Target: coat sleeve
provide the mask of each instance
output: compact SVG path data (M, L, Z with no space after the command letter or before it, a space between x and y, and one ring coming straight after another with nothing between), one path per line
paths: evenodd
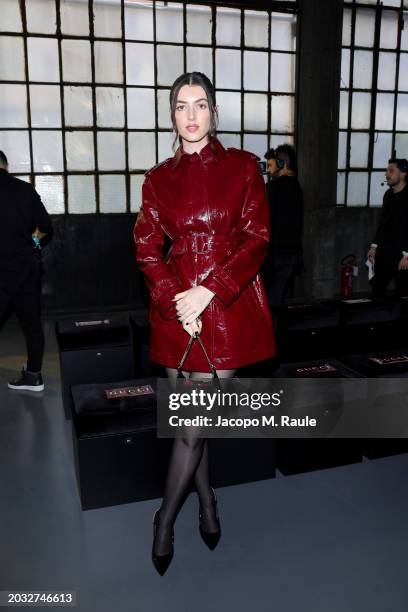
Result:
M46 234L50 234L52 229L52 223L51 218L48 213L44 206L38 193L32 188L31 191L31 199L33 207L34 220L40 232Z
M142 206L138 214L133 233L135 246L135 253L139 268L143 274L153 302L157 307L163 319L171 319L176 317L175 304L172 300L175 294L187 288L182 286L181 282L170 270L163 257L164 236L165 234L160 223L157 203L149 177L147 176L142 187Z
M388 190L384 195L383 200L383 204L380 215L380 218L376 233L372 242L374 244L381 245L383 240L384 230L384 226L386 218L388 214L389 208L389 195Z
M259 167L255 158L251 156L246 169L246 182L243 209L240 222L235 235L239 240L235 252L228 256L210 272L201 284L213 292L221 301L224 309L228 307L242 292L245 288L256 276L267 253L269 238L269 209L266 194L265 184Z

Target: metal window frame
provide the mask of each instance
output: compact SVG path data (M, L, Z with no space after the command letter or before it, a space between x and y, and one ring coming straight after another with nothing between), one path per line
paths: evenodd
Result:
M151 132L155 134L155 150L156 162L159 157L159 133L169 133L170 129L159 127L158 94L159 90L168 90L170 85L158 85L157 45L183 46L183 70L186 71L187 59L187 47L210 48L212 53L213 82L217 90L216 77L216 49L226 49L239 51L241 59L239 88L223 88L216 91L239 93L241 102L241 121L240 130L222 130L222 133L239 134L241 148L246 134L265 135L268 149L273 136L281 135L282 139L296 136L296 102L298 51L298 44L295 51L271 49L272 13L292 14L298 16L299 12L298 1L272 0L243 0L219 2L214 0L170 0L166 4L176 3L182 4L183 38L179 43L157 40L157 0L152 0L153 18L153 41L130 39L125 37L125 0L120 1L121 37L95 36L93 12L94 0L87 0L89 23L89 36L62 33L61 20L61 0L55 0L56 18L56 30L54 34L29 32L27 23L26 0L19 0L22 25L22 32L0 32L1 37L18 37L23 39L25 70L25 80L0 80L1 85L25 84L27 96L27 127L0 127L1 131L20 131L29 133L30 172L17 172L16 176L28 176L34 185L37 176L63 176L64 214L69 214L69 192L68 177L74 175L93 175L95 184L96 213L100 213L99 175L118 175L125 176L126 193L126 212L131 213L131 175L144 175L145 169L129 169L129 133L138 132ZM28 38L52 39L57 40L58 48L59 82L29 80L28 65ZM59 87L61 110L61 127L33 127L31 115L30 85L54 85ZM63 78L62 40L82 40L90 43L91 53L91 82L66 81ZM33 131L56 131L61 133L62 143L63 167L61 171L46 172L34 170ZM128 85L127 80L126 43L151 44L154 48L154 76L152 85ZM95 42L114 42L122 45L123 83L95 82ZM70 86L90 87L92 97L92 117L93 125L67 127L65 120L64 88ZM120 88L123 92L124 104L124 124L122 128L97 126L96 87ZM128 128L127 93L127 89L154 89L155 115L155 126L151 128ZM94 170L68 170L66 143L66 134L70 131L81 131L92 132L95 164ZM120 170L101 170L98 165L98 132L119 132L124 133L125 149L125 168ZM244 90L244 51L268 52L268 71L267 90ZM271 90L271 77L270 73L272 53L288 54L294 56L296 71L295 90L290 92L277 92ZM210 8L212 17L211 40L207 43L192 43L187 40L187 6L200 5ZM216 44L217 8L233 8L240 12L240 46L222 45ZM244 129L244 93L250 93L267 95L268 102L266 131ZM291 96L294 100L294 132L271 132L271 103L273 96ZM245 10L266 12L268 16L268 47L257 47L245 45ZM297 34L299 27L299 19L297 19Z
M395 157L396 122L398 99L398 94L408 94L408 91L399 89L399 69L401 55L408 54L408 50L401 50L401 39L404 20L404 14L408 17L408 8L404 6L404 0L400 0L400 7L391 7L383 4L382 0L377 0L376 4L365 4L355 0L343 3L343 16L346 10L351 11L351 24L350 45L342 45L342 51L347 48L350 52L349 71L350 71L348 87L340 87L340 92L348 92L348 107L347 128L339 128L339 134L346 133L346 168L338 168L336 173L345 175L345 181L344 202L336 205L340 207L348 207L348 189L350 172L359 172L368 174L368 182L366 196L366 201L361 203L361 207L375 208L377 206L370 205L371 189L371 178L373 173L384 171L384 167L380 168L373 167L374 153L374 147L378 133L390 133L392 137L392 147L391 156ZM355 51L369 51L373 52L372 83L370 88L364 88L354 87L354 69ZM356 15L358 9L375 12L374 41L372 48L355 44L356 24ZM353 95L357 91L371 94L370 113L370 123L368 128L353 128L351 123L352 113ZM381 52L390 53L395 53L396 57L395 85L394 89L378 89L379 57ZM377 98L377 93L386 93L394 95L392 129L375 129ZM369 133L369 142L367 167L355 167L350 165L351 133ZM398 23L396 47L391 49L380 46L382 17L384 13L393 12L398 14ZM408 134L408 130L398 130L398 134Z

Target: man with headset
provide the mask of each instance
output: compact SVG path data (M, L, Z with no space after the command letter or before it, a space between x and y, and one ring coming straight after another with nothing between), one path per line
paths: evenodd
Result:
M301 187L297 179L297 163L295 149L290 144L284 144L274 149L269 150L264 154L267 161L270 178L266 188L270 209L270 239L268 255L264 262L263 271L270 306L275 307L283 303L290 281L294 274L296 267L300 265L302 254L303 211L303 196Z
M0 241L0 320L13 307L22 326L26 341L28 354L27 367L23 369L21 376L8 384L9 389L35 391L42 391L44 387L41 372L44 344L44 339L41 321L41 259L35 247L38 246L39 240L51 231L51 220L37 193L31 185L9 174L7 156L0 150L0 226L2 230L2 237Z
M387 184L390 188L384 193L383 205L378 228L373 241L367 254L367 258L374 264L374 275L371 281L373 294L380 297L386 295L387 288L391 280L394 278L397 296L408 296L408 186L407 182L408 170L408 160L403 158L393 158L389 160L387 170L385 174Z

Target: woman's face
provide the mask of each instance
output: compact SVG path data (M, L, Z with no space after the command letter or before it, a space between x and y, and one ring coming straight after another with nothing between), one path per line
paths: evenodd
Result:
M211 118L208 100L205 90L199 85L184 85L179 91L176 102L175 113L175 120L178 133L183 140L190 142L198 142L205 138L208 140L208 134L210 130L211 122Z

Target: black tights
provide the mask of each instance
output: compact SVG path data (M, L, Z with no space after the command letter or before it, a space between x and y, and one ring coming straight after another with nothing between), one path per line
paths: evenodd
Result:
M171 532L178 513L188 494L190 484L193 478L199 498L202 514L202 526L205 532L214 532L218 530L218 525L212 503L212 491L209 479L209 460L208 443L206 439L187 434L184 438L175 438L172 451L167 475L163 500L159 513L159 526L156 539L154 552L159 555L164 555L170 553L171 543ZM235 370L219 370L218 374L220 378L227 378L234 375ZM195 379L205 378L212 375L207 373L191 373L190 378ZM171 379L175 378L178 371L168 368L168 374Z

